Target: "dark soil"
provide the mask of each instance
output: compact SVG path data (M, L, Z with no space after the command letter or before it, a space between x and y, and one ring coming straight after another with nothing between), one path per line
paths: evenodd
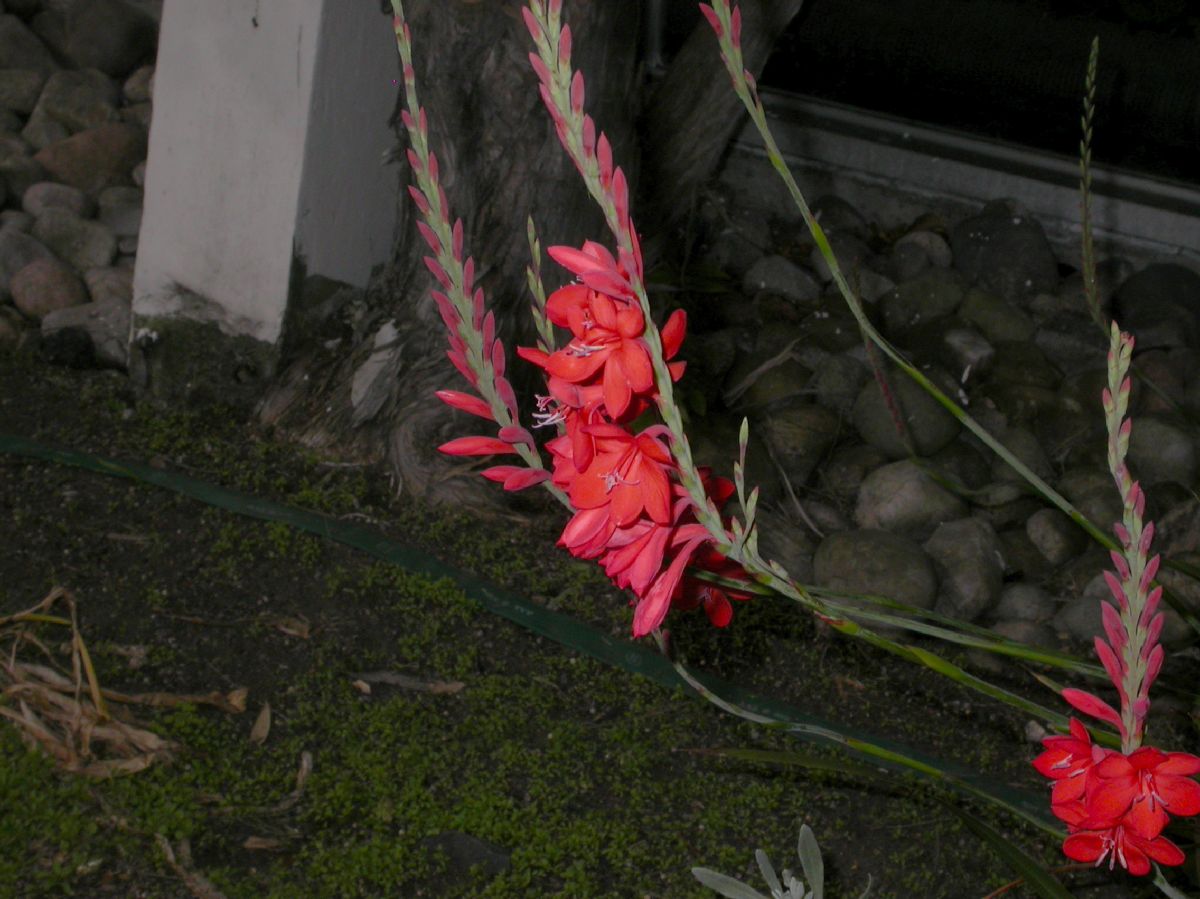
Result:
M790 749L843 759L569 651L483 610L452 585L412 575L338 543L216 509L158 488L45 462L0 455L0 616L32 606L54 586L68 587L78 600L81 630L105 687L132 692L204 693L249 688L248 709L241 716L194 704L138 712L154 731L180 745L171 762L103 783L57 772L46 758L23 748L17 728L0 721L0 896L198 897L201 886L167 863L161 846L190 846L192 868L228 897L706 896L688 871L694 865L716 868L764 888L752 862L755 848L765 849L779 867L794 867L798 824L810 823L825 853L829 896L858 896L870 879L874 897L983 897L1016 878L944 803L958 798L915 781L749 764L687 751L726 748ZM320 459L302 449L273 442L226 410L159 411L139 403L119 373L48 368L29 360L0 361L0 432L156 466L362 524L625 639L631 610L592 565L576 562L552 546L564 515L540 495L520 500L507 517L480 518L392 496L384 472ZM730 629L715 632L700 613L670 618L673 645L689 663L828 719L888 736L1027 789L1045 790L1028 763L1039 749L1025 739L1026 718L923 670L817 628L807 614L776 599L741 605ZM965 807L1051 866L1063 861L1053 840L987 807ZM355 682L382 671L463 687L437 694L374 682L368 695ZM1106 873L1072 871L1062 876L1078 896L1096 896ZM1014 666L1011 674L1018 689L1053 706L1055 699ZM248 736L264 702L272 709L271 730L260 746ZM287 806L303 751L314 763L298 802ZM64 635L47 624L39 633L53 652Z

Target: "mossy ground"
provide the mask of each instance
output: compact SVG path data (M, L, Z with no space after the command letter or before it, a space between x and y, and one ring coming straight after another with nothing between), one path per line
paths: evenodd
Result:
M63 774L24 747L11 725L0 725L0 896L191 896L159 851L155 835L190 842L195 867L229 897L704 897L687 869L699 864L751 879L755 848L791 867L799 822L811 824L825 852L831 897L858 895L871 877L876 897L982 897L1013 877L924 786L898 781L865 783L834 774L775 770L688 752L692 748L796 748L795 741L566 650L482 610L447 582L430 582L328 541L224 512L158 489L15 457L0 457L0 511L5 545L0 557L0 615L32 605L54 584L72 589L103 684L119 690L194 693L248 687L249 711L239 716L189 705L145 714L155 730L182 746L173 763L99 784ZM532 501L523 527L393 500L380 471L329 465L300 450L265 439L229 417L199 412L161 413L137 404L118 374L66 372L24 361L0 363L0 430L103 454L139 459L304 507L375 523L393 538L420 545L447 561L618 635L627 633L630 611L593 566L572 561L551 546L561 513ZM1021 718L867 648L817 632L806 615L776 602L741 607L730 629L716 633L698 615L671 621L675 644L692 663L826 717L903 740L1035 789ZM504 870L456 865L430 837L467 833L509 854ZM465 685L460 692L434 694L378 685L367 696L353 685L362 673L382 670ZM1018 842L1055 864L1058 850L1029 829L975 809ZM271 808L290 793L302 752L312 753L313 767L299 803L280 813ZM262 746L247 739L255 713L264 701L273 708L273 727ZM312 628L306 640L272 627L272 616L303 617ZM146 647L145 663L132 669L125 647Z

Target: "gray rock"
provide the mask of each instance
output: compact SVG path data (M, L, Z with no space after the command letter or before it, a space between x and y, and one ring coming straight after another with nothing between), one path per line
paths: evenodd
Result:
M927 539L941 523L963 517L966 513L966 507L962 500L936 482L912 461L904 460L884 465L867 476L860 486L855 511L855 520L859 527L885 530L918 539Z
M925 257L929 265L940 268L949 268L953 263L953 256L950 246L942 236L933 231L921 230L915 230L907 233L897 240L893 249L909 248L917 250Z
M1071 312L1061 312L1043 322L1034 336L1035 345L1062 369L1093 365L1106 358L1109 341L1105 335L1086 314Z
M947 355L953 371L961 372L959 381L965 383L984 377L989 371L995 355L995 348L976 329L969 327L953 327L942 333L942 344Z
M131 257L137 253L139 239L137 235L133 236L120 237L118 240L118 251L119 255L118 262L121 257L127 256Z
M831 534L821 542L814 557L814 579L819 586L861 594L882 596L923 609L932 609L937 593L937 579L933 563L916 542L899 535L878 530L859 530Z
M991 629L1000 636L1012 641L1029 646L1045 649L1057 649L1058 641L1054 632L1047 624L1039 622L1016 620L1003 620L994 624Z
M30 263L39 259L53 258L53 253L34 237L14 229L2 229L0 233L0 300L10 296L10 283L13 276Z
M947 316L955 311L964 298L964 287L961 276L949 269L933 268L923 272L914 279L898 285L894 291L882 300L882 309L885 325L889 334L898 334L919 324Z
M1176 347L1168 349L1154 349L1137 353L1137 387L1134 388L1134 408L1138 414L1171 413L1175 411L1175 407L1187 404L1187 381L1190 373L1200 371L1200 351L1184 347ZM1196 384L1200 384L1200 379L1194 379ZM1144 385L1148 389L1138 389Z
M1035 345L1025 342L997 342L995 345L996 353L993 359L989 382L1054 389L1062 379L1061 371Z
M118 107L120 100L120 89L115 81L96 69L58 71L48 78L33 115L42 114L66 127L70 134L119 120Z
M0 107L0 135L14 135L19 133L22 127L23 120L21 116L11 110Z
M863 444L854 444L835 451L831 456L820 468L818 472L821 488L838 500L846 501L856 497L863 481L869 473L887 462L887 457L876 448Z
M1179 601L1194 615L1200 615L1200 581L1182 572L1164 566L1159 569L1158 582ZM1193 551L1186 551L1173 556L1171 560L1200 568L1200 553Z
M63 53L77 68L96 68L113 77L123 77L153 54L157 36L157 22L141 8L119 0L89 0L73 5L67 18Z
M7 209L0 212L0 230L9 229L26 233L31 230L33 223L33 217L23 211L19 210Z
M962 221L950 231L950 241L957 269L978 285L1006 299L1015 300L1031 297L1041 292L1052 292L1058 285L1057 260L1039 223L1007 201L999 200L987 204L980 214Z
M123 93L126 101L131 104L150 102L152 99L155 65L145 65L133 72L123 84Z
M1200 275L1191 269L1175 263L1160 263L1151 265L1132 275L1117 290L1113 300L1114 316L1121 327L1135 336L1139 352L1158 347L1188 346L1200 348Z
M129 123L140 126L148 131L152 123L153 115L153 103L140 103L126 106L120 110L120 120Z
M1002 547L998 537L991 525L977 518L963 518L939 524L923 547L938 569L940 588L935 608L939 613L965 621L974 621L993 606L1000 594L1004 567Z
M802 305L811 303L818 299L821 292L820 285L809 272L782 256L771 255L762 257L750 267L743 279L743 289L748 294L767 292L784 298L796 304Z
M828 450L836 441L840 431L840 419L836 414L819 405L793 404L770 413L759 425L759 430L772 451L774 458L793 487L797 488L804 484Z
M1004 586L992 611L992 617L998 621L1046 622L1053 617L1057 608L1057 601L1044 590L1032 583L1019 582Z
M32 184L45 179L46 173L43 167L31 156L13 153L6 153L0 148L0 176L7 184L9 189L14 196L21 196Z
M130 302L116 298L110 298L100 302L93 302L61 309L45 316L42 321L42 334L44 342L61 333L76 333L81 331L86 334L91 345L94 361L99 364L123 369L127 367L131 317Z
M841 416L848 416L863 385L871 375L865 367L857 358L845 353L828 356L819 367L815 367L811 385L815 391L817 403Z
M83 276L92 302L101 303L116 301L131 303L133 290L133 272L128 269L111 267L88 269Z
M112 186L101 191L98 198L99 204L99 221L108 227L118 238L139 236L143 205L143 193L140 188L129 186Z
M117 247L116 237L103 224L82 219L64 209L48 208L35 220L33 235L61 258L80 270L108 266L115 258Z
M929 268L931 264L928 256L918 245L911 243L902 244L898 242L891 247L888 270L899 283L909 280Z
M27 189L22 197L22 208L36 219L48 209L52 208L65 210L80 218L88 218L95 214L96 206L94 201L77 188L52 182L38 182Z
M40 321L54 311L86 303L88 298L86 288L80 279L68 266L53 258L35 259L13 275L9 284L13 303L22 314L31 319Z
M997 529L1003 546L1006 565L1006 578L1023 577L1036 582L1042 581L1053 573L1053 569L1033 544L1024 529L1011 528Z
M779 353L757 353L740 357L726 377L724 396L729 408L744 409L764 409L778 407L786 401L805 395L812 372L793 357Z
M65 25L62 13L48 5L29 21L30 28L46 48L57 57L62 58L66 34Z
M784 517L761 507L756 515L759 539L759 553L764 560L777 562L782 565L792 579L801 583L811 582L813 575L813 560L814 546L806 532Z
M69 130L61 123L49 117L44 111L36 109L21 131L22 138L34 148L40 150L69 136Z
M143 159L135 165L131 171L130 176L133 183L140 188L144 188L145 184L146 170L146 161Z
M1195 446L1187 434L1175 426L1157 417L1137 416L1132 419L1128 459L1133 474L1145 486L1172 481L1185 487L1192 487L1196 478Z
M861 239L867 239L870 230L868 222L854 206L839 196L827 194L817 198L813 203L811 209L818 222L826 233L849 233Z
M34 157L56 180L72 185L91 193L97 193L109 185L129 183L134 166L146 157L146 132L143 128L125 123L108 123L79 133L42 149Z
M827 235L829 243L843 274L853 286L855 273L871 258L871 251L865 242L850 232L835 232ZM809 258L809 264L819 280L826 283L832 280L831 272L819 248L814 247Z
M955 440L937 452L927 457L930 465L944 478L969 490L976 490L982 488L991 481L991 473L988 459L976 448L964 440Z
M5 68L33 70L48 75L59 68L50 52L38 37L14 15L0 15L0 57Z
M959 317L972 324L991 342L1012 341L1028 340L1035 332L1034 324L1025 313L1012 304L997 295L977 288L968 290L958 311Z
M1057 509L1051 508L1043 508L1031 515L1026 522L1026 532L1030 540L1045 559L1052 565L1056 566L1064 564L1084 550L1087 544L1087 538L1083 531L1069 518Z
M35 108L48 74L36 69L0 68L0 107L24 115L29 115Z
M865 302L869 304L875 304L895 290L896 286L894 281L870 268L864 266L857 269L849 282L851 289Z
M1021 427L1011 427L999 438L1002 445L1035 474L1044 480L1049 480L1053 474L1053 469L1037 438L1028 429ZM1010 483L1025 484L1025 478L1015 469L997 455L992 461L992 475L995 480Z
M1112 523L1122 520L1122 505L1111 474L1106 470L1090 468L1074 468L1065 472L1058 480L1057 488L1080 513L1102 530L1109 531Z
M893 372L890 380L894 393L893 399L902 413L902 419L918 453L929 456L952 441L961 430L960 423L922 388L902 372ZM872 378L861 389L855 401L852 412L853 423L863 440L895 460L907 456L908 450L896 427L893 415L878 384Z

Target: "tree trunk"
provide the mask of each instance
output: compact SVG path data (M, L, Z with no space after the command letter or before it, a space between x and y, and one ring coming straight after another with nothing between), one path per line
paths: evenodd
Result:
M452 213L463 218L467 246L512 358L513 346L533 343L524 271L529 262L525 224L531 214L545 246L606 239L602 219L557 140L527 59L532 46L522 20L520 0L409 0L405 7L412 29L417 83ZM308 445L361 461L387 460L397 489L435 501L498 507L500 492L476 476L460 476L483 466L475 460L451 460L435 452L441 442L470 433L489 434L487 424L446 407L432 395L437 388L465 389L446 357L445 329L428 294L432 281L422 261L427 250L413 228L416 211L402 187L396 243L391 262L359 301L344 305L286 353L290 360L259 408L260 419ZM568 2L563 16L572 28L574 65L585 73L588 111L613 142L615 160L634 178L640 165L635 129L640 79L637 57L640 4L599 0ZM654 142L655 198L674 201L673 182L692 190L711 175L736 120L722 112L718 123L690 97L713 97L715 83L732 97L712 41L694 34L674 68L689 67L682 75L670 71L655 101L675 139L705 144L708 150L671 156L673 143ZM535 384L519 363L512 374L525 410ZM544 258L543 274L548 291L565 280L554 264ZM410 183L403 132L395 156L405 188ZM798 5L798 0L749 0L749 7ZM760 68L780 24L757 52ZM747 16L748 33L754 21L777 23L783 14L773 17ZM683 91L684 99L668 102L667 89Z

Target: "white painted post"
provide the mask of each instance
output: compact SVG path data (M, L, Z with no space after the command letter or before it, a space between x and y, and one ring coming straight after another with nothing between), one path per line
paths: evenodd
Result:
M150 346L172 322L213 323L221 335L261 343L268 361L282 334L288 302L297 293L296 274L320 275L354 286L365 286L373 266L385 262L391 249L396 216L396 169L384 166L380 155L396 141L387 121L395 103L398 62L389 20L375 0L166 0L160 33L142 229L134 282L134 335L134 354ZM175 349L165 340L154 352L169 353Z

